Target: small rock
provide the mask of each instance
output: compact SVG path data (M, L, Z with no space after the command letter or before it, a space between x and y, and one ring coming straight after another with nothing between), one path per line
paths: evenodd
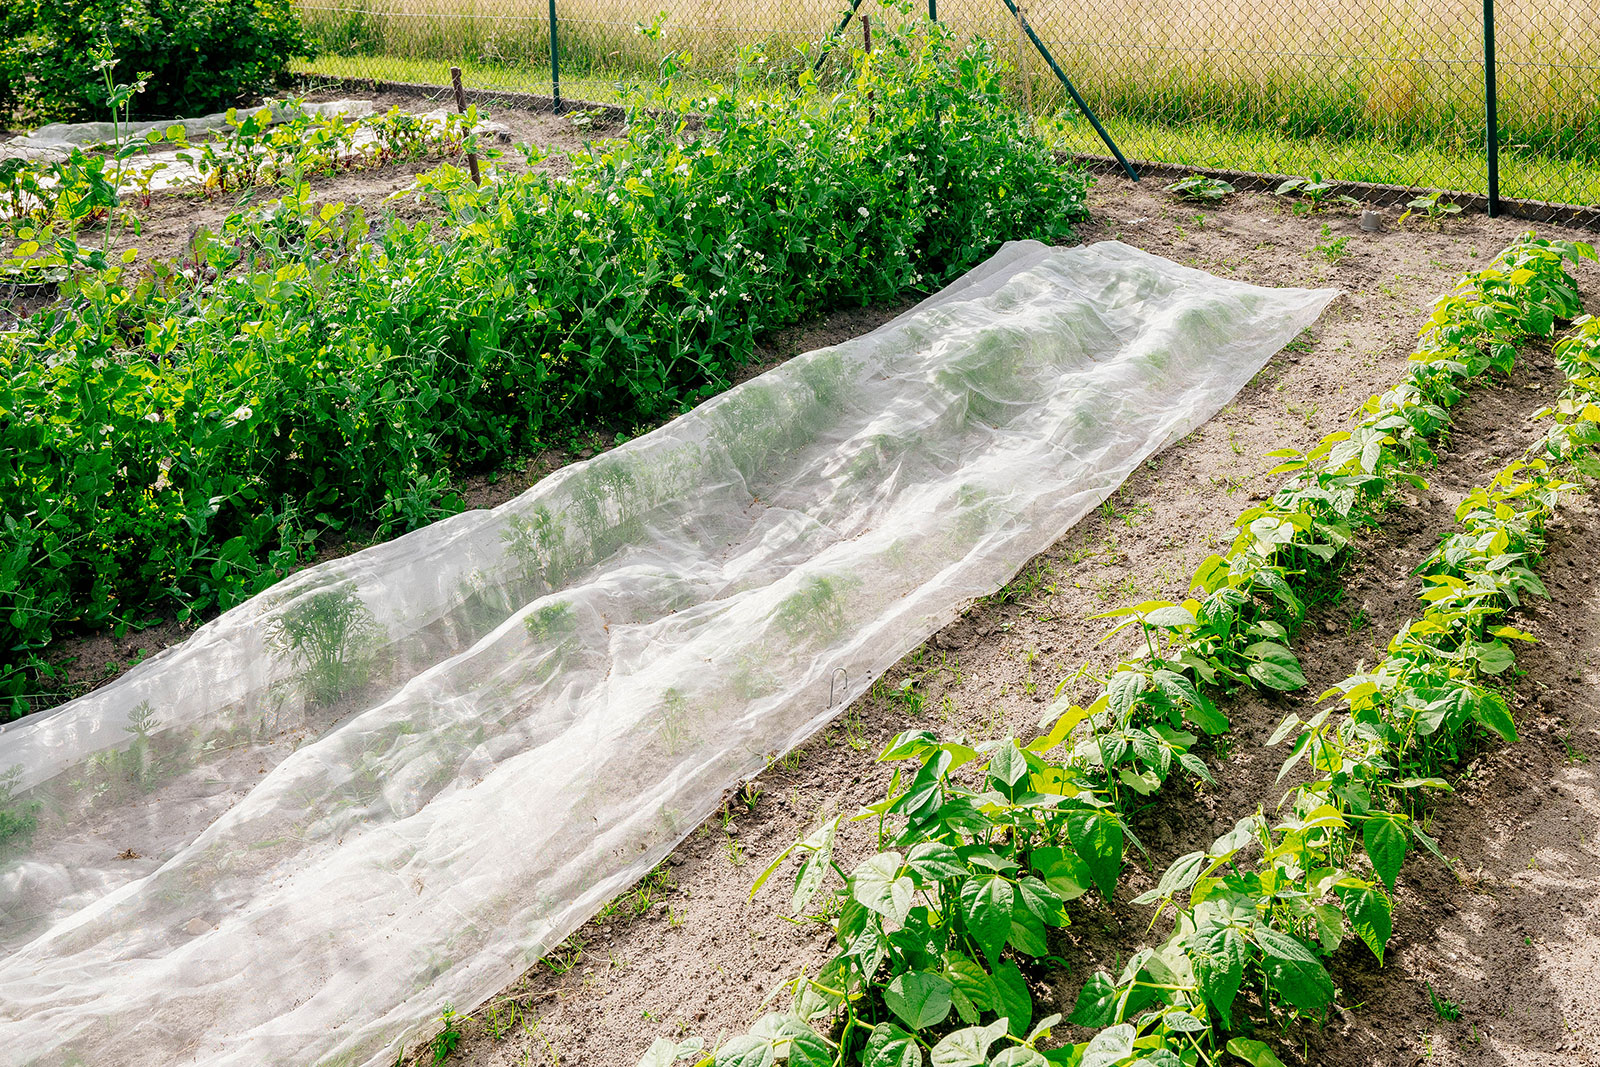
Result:
M212 929L212 925L201 917L195 917L185 924L182 928L185 932L191 935L199 935L207 932Z

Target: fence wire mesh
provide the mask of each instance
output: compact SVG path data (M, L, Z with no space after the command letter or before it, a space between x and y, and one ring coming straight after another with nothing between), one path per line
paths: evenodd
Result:
M1484 0L1015 0L1015 13L1005 0L936 0L937 17L959 32L986 36L1014 69L1017 97L1070 152L1103 157L1109 149L1066 95L1044 52L1071 79L1126 156L1144 169L1178 167L1266 175L1322 176L1345 181L1488 196ZM617 102L629 82L649 79L667 50L688 51L693 71L709 79L732 71L741 48L760 45L776 60L812 55L852 10L848 0L555 0L312 0L304 0L301 14L323 51L308 72L396 83L449 84L448 67L459 64L473 89L551 94L551 12L555 14L562 96L574 101ZM1600 209L1600 7L1589 0L1493 0L1500 197L1524 201L1517 213L1539 218L1583 218L1571 208ZM904 17L872 0L859 0L859 13L894 22ZM843 34L859 44L858 20L851 19Z

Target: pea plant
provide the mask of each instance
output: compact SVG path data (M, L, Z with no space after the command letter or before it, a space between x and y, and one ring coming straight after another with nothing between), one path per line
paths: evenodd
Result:
M957 41L942 26L913 21L857 62L860 83L827 93L814 82L780 100L737 82L696 102L697 125L653 96L638 101L625 135L570 153L562 175L540 169L479 186L448 161L425 173L405 195L427 199L441 211L374 226L358 208L316 203L304 182L272 201L240 208L178 261L124 264L61 233L33 232L16 253L55 272L61 299L0 336L0 509L10 520L0 567L0 644L39 648L56 633L131 624L169 610L188 616L235 604L277 580L335 531L382 538L461 508L454 482L582 424L649 425L718 392L751 353L756 335L827 307L867 303L936 287L1017 237L1062 241L1083 212L1087 175L1062 166L1008 104L1003 78L983 41Z
M308 177L432 158L460 158L472 150L487 160L500 157L499 149L479 143L480 117L474 104L463 114L447 113L441 118L413 115L392 107L388 112L355 118L314 113L298 101L286 101L242 113L232 108L227 113L228 131L192 144L182 124L148 132L141 139L118 138L100 151L74 147L65 160L33 162L13 157L0 162L0 232L16 239L0 270L19 281L60 281L70 260L58 249L58 239L84 229L104 226L119 212L128 217L131 205L149 208L162 173L173 166L168 161L143 158L150 149L175 148L177 161L194 169L198 191L209 197L260 185L298 185ZM125 120L129 101L141 84L109 86L116 113Z

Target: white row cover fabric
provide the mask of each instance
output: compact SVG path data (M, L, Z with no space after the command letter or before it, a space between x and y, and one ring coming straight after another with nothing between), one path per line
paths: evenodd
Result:
M600 457L562 469L495 510L470 512L293 576L98 691L0 731L0 768L13 767L16 810L34 804L40 827L0 870L0 1061L10 1064L388 1065L450 1005L463 1012L485 1001L656 864L713 810L724 791L807 737L973 598L992 592L1120 485L1137 464L1206 420L1324 308L1334 291L1260 288L1212 276L1113 242L1067 249L1014 242L959 281L871 334L797 358Z
M118 186L123 190L164 191L203 184L205 176L189 148L172 148L140 153L124 161ZM58 161L67 157L72 147L112 142L118 134L109 121L73 124L56 124L0 144L0 160L15 154L31 161ZM273 108L274 122L284 122L298 114L357 118L375 113L374 103L363 100L341 100L322 103L279 105ZM137 124L122 131L124 140L140 140L148 130L162 131L174 124L184 125L187 137L228 128L225 113L196 119ZM414 115L430 136L446 130L450 112L441 108ZM366 127L354 131L348 147L359 150L378 141L378 134ZM483 135L508 132L508 126L479 118L466 131ZM47 187L55 184L57 179L47 178L44 183Z
M79 123L55 123L40 127L29 134L14 137L7 143L20 149L50 150L65 154L75 147L84 148L116 142L120 134L123 140L141 140L151 131L163 133L174 124L182 126L188 139L230 128L225 111L192 118L178 118L138 122L119 126L109 121L94 121ZM345 115L348 119L373 114L375 104L366 100L336 100L319 103L302 103L273 106L274 122L285 121L302 113L317 116ZM253 109L241 108L236 111L239 116L250 114Z

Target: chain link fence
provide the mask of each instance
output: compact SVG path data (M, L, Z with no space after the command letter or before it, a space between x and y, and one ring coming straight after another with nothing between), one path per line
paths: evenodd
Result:
M1201 170L1263 185L1278 176L1311 176L1366 185L1366 197L1409 198L1416 189L1449 191L1469 203L1501 206L1527 218L1600 223L1600 6L1589 0L1027 0L916 0L960 33L983 34L1014 69L1018 99L1069 152L1109 161L1113 151L1069 95L1068 80L1124 156L1142 173ZM551 25L556 27L560 95L571 101L616 102L631 83L650 79L667 50L688 51L694 71L708 78L733 70L741 48L760 44L772 59L799 67L835 32L859 45L859 14L895 23L905 16L869 0L724 0L303 0L302 16L325 53L308 68L315 75L443 86L457 64L473 89L552 94Z

